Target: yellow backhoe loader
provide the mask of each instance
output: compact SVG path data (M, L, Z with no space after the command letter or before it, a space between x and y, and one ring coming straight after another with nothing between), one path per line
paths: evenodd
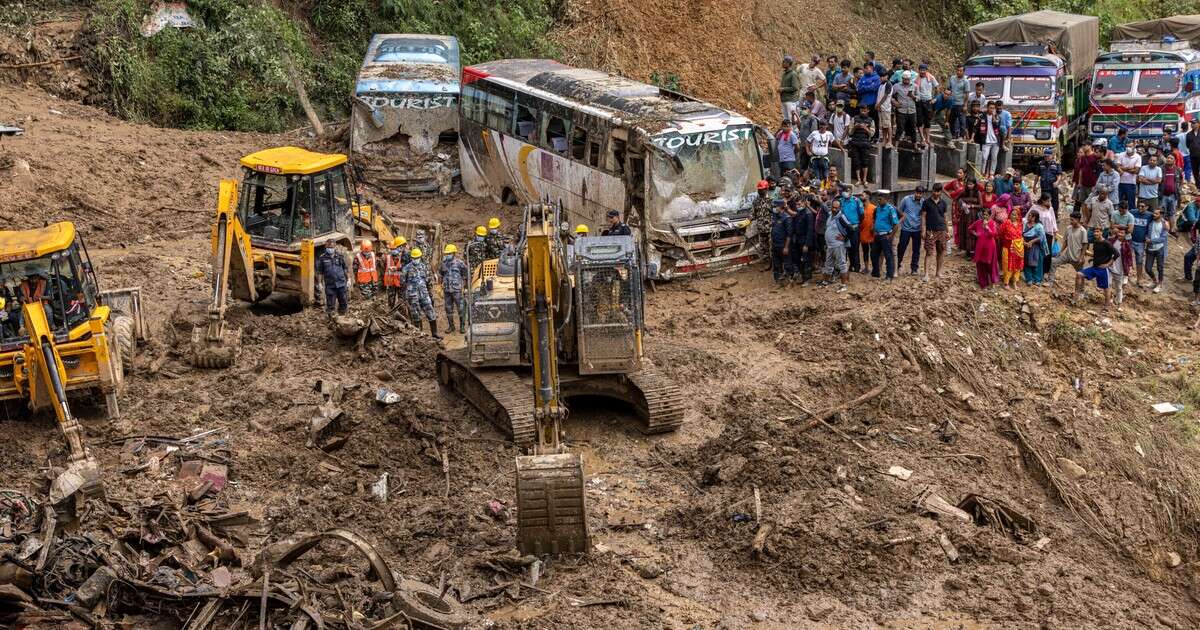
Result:
M325 247L339 247L347 258L360 238L389 244L396 233L414 233L418 224L411 222L392 223L371 206L361 202L345 155L317 153L294 147L278 147L257 152L241 158L242 179L220 181L217 207L212 229L213 283L207 323L193 330L190 360L197 367L220 368L232 366L240 349L241 330L227 325L226 314L230 297L256 303L274 294L296 296L304 306L318 302L320 290L314 267L318 252ZM430 236L440 237L440 226L432 223Z
M559 209L547 203L526 207L524 229L515 251L485 262L476 271L468 299L470 319L465 349L442 351L437 357L439 383L452 387L521 446L531 447L532 454L517 458L518 545L523 554L586 553L589 548L581 455L569 453L562 442L562 425L567 413L566 399L578 396L599 396L621 400L639 411L644 433L672 432L683 422L684 400L677 387L642 364L643 286L636 241L630 236L584 237L567 246L559 233Z
M69 398L87 395L105 402L110 420L119 417L119 396L123 389L126 366L133 356L135 342L146 338L139 288L101 291L85 246L72 223L61 222L39 229L20 231L0 231L0 401L24 401L31 410L53 409L69 448L67 470L52 483L50 498L55 504L83 489L86 493L98 489L99 468L83 442L81 426L70 409Z

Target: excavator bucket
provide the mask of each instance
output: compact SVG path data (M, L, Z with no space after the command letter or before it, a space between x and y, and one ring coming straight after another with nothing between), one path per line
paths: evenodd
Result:
M194 327L192 334L189 360L193 366L208 369L219 369L231 367L235 362L241 348L241 328L224 327L216 337L209 335L210 326L206 324Z
M590 546L585 506L582 457L577 454L566 453L525 456L516 457L517 479L518 545L521 554L552 555L588 553Z

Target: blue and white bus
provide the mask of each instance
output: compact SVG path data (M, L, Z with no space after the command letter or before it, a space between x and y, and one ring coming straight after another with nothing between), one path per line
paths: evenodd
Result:
M460 53L456 37L420 34L380 34L373 37L356 82L351 122L351 152L356 158L355 162L368 170L366 177L372 181L400 190L449 192L452 180L457 176L457 150Z

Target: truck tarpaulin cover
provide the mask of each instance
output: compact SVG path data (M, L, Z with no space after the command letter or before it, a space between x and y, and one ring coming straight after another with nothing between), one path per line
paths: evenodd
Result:
M1110 39L1114 41L1125 40L1158 40L1165 36L1173 36L1180 40L1188 41L1195 45L1200 45L1200 15L1182 15L1153 20L1123 24L1113 28Z
M983 44L1003 42L1053 44L1055 49L1064 59L1073 76L1084 76L1090 73L1099 50L1099 19L1095 17L1044 10L994 20L973 26L969 29L967 41L968 56L974 55Z

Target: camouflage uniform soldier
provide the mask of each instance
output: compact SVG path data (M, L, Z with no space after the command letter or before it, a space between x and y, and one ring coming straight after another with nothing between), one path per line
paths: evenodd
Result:
M752 217L760 243L764 245L763 251L769 250L769 240L772 218L772 197L769 189L771 184L766 180L760 180L757 185L757 196L752 207Z
M455 332L454 323L454 314L457 309L460 330L465 333L465 319L466 307L464 297L464 289L468 279L468 270L466 264L456 256L458 248L452 244L447 244L444 249L444 257L439 272L442 281L444 308L447 315L448 327L448 332Z
M486 241L487 231L485 227L481 225L476 227L475 234L475 238L467 245L467 255L471 268L472 275L475 269L481 265L483 261L487 259L487 245Z
M402 277L413 323L420 329L422 325L422 316L430 322L431 337L441 340L437 327L436 314L432 301L433 282L429 268L422 259L423 253L420 248L414 247L410 252L412 260L403 268Z
M414 236L414 247L419 248L423 251L430 251L427 241L425 230L417 230Z
M498 218L492 217L488 223L488 231L485 237L486 251L486 259L499 258L504 249L504 238L499 230L501 223Z

